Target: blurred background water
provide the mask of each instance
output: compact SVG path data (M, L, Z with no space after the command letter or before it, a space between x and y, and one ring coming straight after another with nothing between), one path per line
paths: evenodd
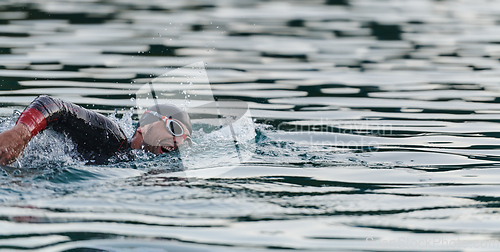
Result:
M66 1L6 0L0 3L0 131L12 127L20 111L41 93L62 98L107 115L131 135L138 120L130 111L135 105L137 87L169 71L204 60L213 94L218 98L237 98L248 103L255 125L255 141L241 143L249 160L236 166L211 165L211 176L194 175L190 180L172 171L177 161L173 154L155 156L138 152L136 160L99 166L84 165L74 157L74 146L69 137L48 130L36 137L16 164L23 169L4 168L0 176L0 249L7 251L423 251L499 251L500 159L500 2L487 0L312 0L305 1L169 0L84 0ZM222 156L229 148L205 135L204 125L195 123L195 150L208 150L208 156ZM207 162L204 157L194 161Z

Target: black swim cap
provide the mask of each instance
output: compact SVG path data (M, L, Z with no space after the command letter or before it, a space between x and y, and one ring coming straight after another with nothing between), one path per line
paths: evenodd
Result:
M167 104L158 104L148 108L149 111L153 111L163 116L170 118L175 119L183 123L186 127L191 135L192 131L192 127L190 119L188 113L173 105ZM141 118L139 122L138 127L142 125L143 126L152 123L156 122L161 119L152 114L148 113L144 113Z

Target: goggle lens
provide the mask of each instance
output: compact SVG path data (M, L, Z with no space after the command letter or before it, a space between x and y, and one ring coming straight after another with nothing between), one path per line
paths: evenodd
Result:
M176 121L171 119L167 119L166 122L166 127L173 136L181 136L184 134L184 130L180 123Z

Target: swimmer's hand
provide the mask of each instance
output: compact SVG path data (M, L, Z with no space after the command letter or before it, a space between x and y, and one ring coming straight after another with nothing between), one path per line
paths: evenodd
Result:
M6 165L14 162L24 149L29 142L31 138L31 133L29 129L26 125L22 123L18 123L12 128L1 133L0 134L0 165Z

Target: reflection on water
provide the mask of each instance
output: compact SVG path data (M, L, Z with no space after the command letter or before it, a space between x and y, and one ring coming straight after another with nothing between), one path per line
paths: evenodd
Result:
M0 2L0 110L2 131L12 126L18 116L12 111L21 110L41 93L59 97L98 111L117 121L129 136L138 120L129 109L136 105L136 93L142 85L167 72L200 61L204 61L213 94L218 98L236 98L247 102L256 126L255 142L240 142L242 153L252 158L231 168L212 162L209 168L175 173L179 161L173 153L156 156L138 152L134 162L115 162L105 166L85 166L73 156L74 145L68 137L47 130L33 140L14 168L2 168L0 176L0 249L14 251L283 251L292 249L307 251L498 251L500 158L500 107L498 103L500 87L500 38L497 27L500 5L495 1L413 0L409 1L343 0L275 1L197 0L193 1L16 1ZM206 152L196 160L203 165L210 158L222 156L231 149L205 133L206 124L194 122L195 147L186 153ZM197 95L207 95L206 90L199 90Z

